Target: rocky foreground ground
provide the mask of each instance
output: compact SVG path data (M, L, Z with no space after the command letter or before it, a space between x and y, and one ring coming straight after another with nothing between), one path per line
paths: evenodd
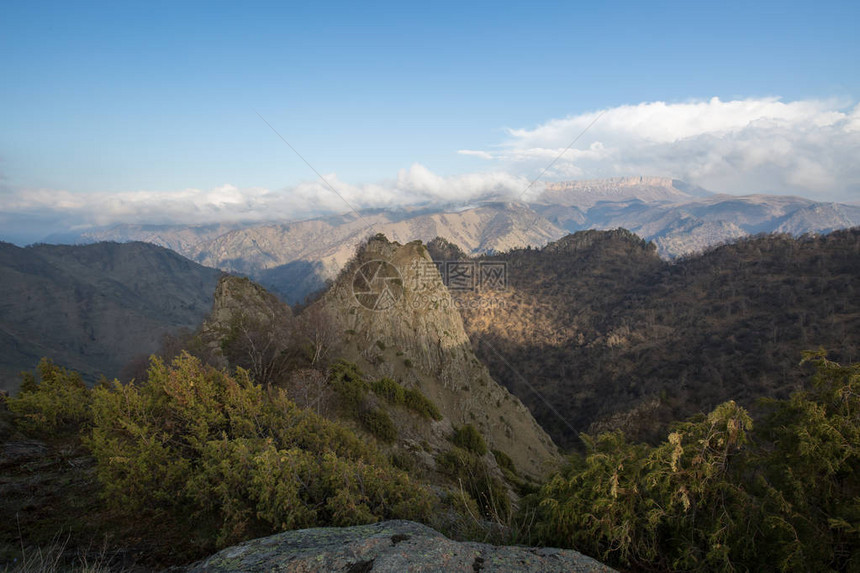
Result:
M482 543L453 541L429 527L411 521L393 520L369 525L341 528L320 528L291 531L246 542L223 550L194 566L190 573L263 572L288 572L301 573L322 571L356 573L373 573L530 572L552 573L557 572L594 573L612 572L610 568L575 551L550 548L533 548L514 546L495 546Z

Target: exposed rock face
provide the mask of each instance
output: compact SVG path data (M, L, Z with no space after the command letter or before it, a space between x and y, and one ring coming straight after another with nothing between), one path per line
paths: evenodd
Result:
M201 329L202 338L216 358L221 356L221 343L238 324L252 324L256 330L276 333L290 332L292 323L315 311L332 323L331 329L340 339L330 354L356 363L372 378L389 377L410 388L416 388L435 403L446 420L424 423L427 427L414 436L404 430L404 437L445 446L454 426L474 424L492 448L509 455L520 473L535 478L546 476L561 461L556 447L521 401L495 382L474 354L455 301L444 284L426 248L418 242L402 245L381 239L368 242L327 293L295 319L287 306L260 286L244 278L226 276L219 281L211 314ZM372 280L380 262L384 262L392 275L378 283L392 288L391 292L375 294L375 286L361 283L359 276ZM271 343L280 350L289 342L277 334ZM370 289L369 293L360 302L355 293Z
M231 332L236 328L252 328L265 334L270 340L272 353L282 350L289 341L279 339L290 330L293 317L290 307L259 285L246 278L229 275L223 275L215 288L212 310L200 328L201 340L209 347L210 359L221 366L227 366L227 361L221 350L221 344L223 340L238 333Z
M281 302L273 295L260 286L245 278L225 275L219 281L215 290L212 310L203 328L225 328L237 314L242 314L249 318L260 321L289 320L293 317L289 307Z
M501 450L512 458L518 470L534 477L545 475L559 460L555 445L521 402L493 380L486 368L474 355L455 300L446 287L426 248L419 242L402 245L382 239L370 240L351 265L345 269L333 287L318 304L325 305L347 335L343 353L362 364L363 369L397 379L405 386L417 388L437 404L443 415L456 425L473 424L480 430L492 448ZM397 277L377 277L378 283L369 290L390 286L391 293L380 293L377 310L355 293L367 288L363 282L365 274L372 274L378 269L372 265L381 260L396 270Z
M358 572L393 573L414 572L418 573L485 572L551 573L555 572L610 573L612 569L575 551L544 548L508 547L469 542L455 542L426 526L411 521L388 521L375 524L343 528L322 528L293 531L250 541L225 549L191 568L191 573L266 572Z

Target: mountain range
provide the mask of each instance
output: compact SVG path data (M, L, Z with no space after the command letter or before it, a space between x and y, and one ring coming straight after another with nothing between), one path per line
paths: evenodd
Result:
M201 264L251 277L294 304L335 278L363 239L377 232L402 243L443 237L460 246L468 254L496 253L527 246L539 247L578 230L627 228L642 238L655 243L658 254L666 260L699 252L713 246L757 233L782 232L797 236L807 233L820 233L860 225L860 205L818 202L803 198L772 195L738 196L712 193L679 180L663 177L628 177L597 180L547 183L539 192L511 200L363 211L299 221L235 225L120 225L47 240L82 242L109 241L145 241L167 247Z

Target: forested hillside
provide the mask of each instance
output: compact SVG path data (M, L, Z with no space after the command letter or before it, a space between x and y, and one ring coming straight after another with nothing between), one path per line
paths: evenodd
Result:
M804 376L798 360L803 349L827 348L830 358L848 363L859 359L860 339L860 229L796 238L785 235L756 236L671 263L658 259L654 246L623 230L577 232L539 250L521 249L482 259L507 262L508 289L503 291L459 293L464 322L479 356L489 365L491 373L524 401L557 442L566 447L578 447L577 432L621 428L636 438L656 438L665 424L711 408L730 398L751 408L761 396L786 396ZM485 296L484 304L465 303ZM446 254L436 249L434 257L444 259Z

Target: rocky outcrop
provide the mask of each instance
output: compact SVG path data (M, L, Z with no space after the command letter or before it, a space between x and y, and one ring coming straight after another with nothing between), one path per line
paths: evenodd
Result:
M472 424L482 433L491 449L498 449L512 458L518 471L532 477L545 476L560 460L556 447L522 402L494 381L485 367L474 354L458 308L458 300L451 295L426 248L418 241L402 245L377 236L366 244L319 303L339 322L338 330L347 334L342 351L344 355L359 363L365 371L395 379L405 386L417 388L437 405L443 415L455 425ZM490 304L493 299L487 298L482 302Z
M573 550L508 546L495 546L482 543L452 541L429 527L411 521L387 521L375 524L343 528L321 528L292 531L246 542L223 550L193 567L190 573L267 572L302 572L396 573L411 572L420 573L487 572L551 573L555 572L608 573L614 570Z
M214 292L212 309L201 328L201 333L205 340L218 342L239 319L254 323L259 328L268 328L289 323L293 319L290 307L282 302L274 295L259 285L246 278L229 275L224 275L219 281Z

